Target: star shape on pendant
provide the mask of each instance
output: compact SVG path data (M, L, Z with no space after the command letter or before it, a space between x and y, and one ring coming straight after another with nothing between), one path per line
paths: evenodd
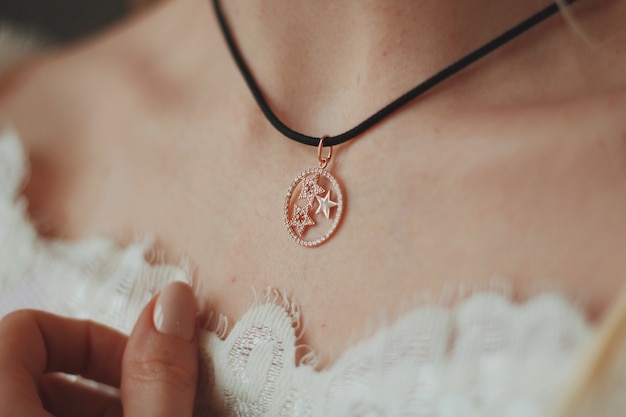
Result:
M289 221L289 226L294 227L298 235L301 236L307 226L314 225L315 223L308 214L309 206L306 206L304 209L296 204L293 210L293 216L290 222Z
M303 199L308 201L308 205L311 206L317 195L324 193L325 191L318 183L319 178L319 174L316 174L311 177L304 180L302 186L298 199Z
M338 206L338 203L330 200L331 191L328 191L326 195L322 198L323 197L315 196L319 204L315 214L323 212L323 213L327 219L330 219L330 209L334 207Z

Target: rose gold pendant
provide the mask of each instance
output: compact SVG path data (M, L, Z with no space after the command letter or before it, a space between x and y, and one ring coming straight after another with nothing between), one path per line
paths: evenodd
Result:
M286 195L284 207L284 220L286 228L296 243L306 247L318 246L328 240L335 232L341 219L344 203L342 191L337 180L325 169L332 156L332 146L327 156L322 156L323 142L326 136L321 138L318 147L319 168L312 168L304 171L294 179Z

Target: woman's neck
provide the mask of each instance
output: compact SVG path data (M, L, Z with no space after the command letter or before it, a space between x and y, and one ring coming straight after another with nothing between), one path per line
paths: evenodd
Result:
M354 126L389 102L459 58L549 4L550 0L527 1L513 0L398 0L393 2L372 0L349 1L259 0L221 0L225 16L243 56L273 110L291 128L312 135L337 134ZM220 34L210 0L176 0L164 3L140 27L137 44L129 47L128 56L139 62L141 70L161 71L172 82L191 87L193 93L200 96L212 93L205 91L200 93L196 84L205 83L216 66L233 76L228 81L243 86ZM489 56L501 59L484 60L461 76L445 82L428 101L428 105L439 103L466 103L489 91L490 97L510 97L510 92L498 89L515 85L504 81L523 78L536 81L527 74L538 67L547 50L555 51L550 29L563 19L556 17L508 47ZM241 100L238 105L249 116L259 113L254 100ZM499 79L489 72L499 70ZM453 88L456 82L463 88Z
M289 65L306 60L316 68L334 66L373 67L380 66L381 61L399 59L404 62L408 59L419 64L418 71L431 72L433 65L438 65L441 59L447 61L490 38L548 4L550 0L533 1L505 0L474 0L462 2L455 0L399 0L391 2L384 0L337 1L331 0L221 0L222 6L239 41L250 53L262 51L262 56L255 59L260 66L265 61L275 60Z
M346 120L357 122L421 81L540 9L550 1L533 2L514 0L477 0L461 2L457 0L402 0L390 2L386 0L345 1L323 0L318 1L292 0L222 0L227 20L247 62L273 108L287 123L304 130L321 125L347 129ZM308 133L320 135L326 132L308 130Z

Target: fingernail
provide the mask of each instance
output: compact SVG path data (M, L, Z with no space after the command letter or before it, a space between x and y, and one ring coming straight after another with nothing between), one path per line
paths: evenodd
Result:
M174 282L165 287L159 296L154 309L153 318L155 328L161 333L173 336L186 341L192 340L194 336L196 328L196 318L197 306L195 296L191 287L183 282Z

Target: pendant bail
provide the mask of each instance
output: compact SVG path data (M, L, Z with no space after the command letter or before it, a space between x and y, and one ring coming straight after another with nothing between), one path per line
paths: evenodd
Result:
M326 156L322 156L323 144L324 140L330 137L329 135L325 135L320 138L318 145L318 159L320 164L320 168L324 169L328 164L330 161L332 157L332 146L329 146L329 152Z

